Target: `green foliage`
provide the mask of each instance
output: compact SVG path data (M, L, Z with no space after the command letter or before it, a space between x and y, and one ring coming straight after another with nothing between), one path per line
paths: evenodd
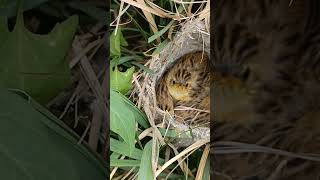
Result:
M114 58L111 62L110 79L111 89L112 89L119 92L123 94L125 94L130 90L131 90L132 86L131 82L132 78L135 68L133 67L132 67L128 69L124 72L120 72L118 69L118 64L120 64L124 63L122 58L121 57L121 47L129 45L123 36L121 29L120 27L117 31L113 31L113 32L110 37L110 56ZM127 57L128 61L132 59ZM122 59L122 62L118 61Z
M116 95L119 95L122 100L126 105L126 107L132 111L135 117L135 119L139 124L140 125L144 128L148 128L151 126L148 123L148 121L144 113L137 108L128 98L123 95L119 93Z
M139 164L140 161L124 161L117 159L120 157L115 154L124 155L131 158L135 160L140 160L143 152L135 147L135 139L137 131L137 126L136 122L138 122L142 127L147 128L149 127L147 120L144 114L128 99L120 93L111 90L110 95L110 129L122 138L118 140L114 139L115 138L110 138L110 151L114 153L110 157L111 166L121 165L121 167L125 166L128 167L133 166Z
M142 126L147 128L149 126L147 122L146 118L141 111L134 106L126 97L119 93L112 90L111 89L110 96L110 128L111 130L119 135L127 145L127 149L132 153L134 148L136 131L136 122L137 122Z
M131 82L135 67L128 68L126 72L120 72L117 67L118 66L115 66L113 71L111 68L110 73L110 85L111 89L119 92L123 94L126 94L132 88L132 84Z
M118 95L118 93L112 90L111 89L110 98L110 102L111 106L110 107L110 130L116 133L123 139L125 143L127 143L130 154L134 148L135 140L136 127L136 123L134 114L131 110L122 99L122 97Z
M152 140L150 140L145 146L143 152L142 157L138 174L138 180L153 179L154 179L154 175L152 169Z
M112 33L110 37L110 56L113 57L120 57L121 55L121 47L124 46L128 46L128 44L124 37L123 36L121 28L120 28L116 31L115 29Z
M0 85L10 88L20 89L27 92L35 99L41 103L46 103L55 96L69 84L70 78L70 71L65 57L70 46L78 24L78 16L73 16L69 18L64 22L55 26L51 32L47 35L41 35L33 34L24 27L22 12L20 11L17 18L17 22L12 32L9 32L7 24L7 19L4 17L0 17L0 43L1 41L0 52L1 57L0 66Z
M163 34L169 30L169 28L176 22L173 20L162 29L155 34L148 38L148 43L151 43L152 42L163 35Z
M111 151L120 155L124 155L133 159L140 160L141 160L142 154L142 150L139 149L134 147L131 151L128 149L128 145L125 143L115 139L111 138L110 139L110 151ZM112 157L110 158L111 160L118 159L117 155L116 157L115 155L112 159Z
M115 166L118 167L136 167L140 165L140 161L136 160L127 160L115 159L111 159L110 162L110 166L115 167Z
M122 67L126 67L127 63L134 61L140 58L138 55L123 56L122 48L128 46L128 43L125 39L122 33L122 29L120 27L117 31L113 31L110 37L110 50L112 59L110 62L110 84L111 88L110 97L110 127L111 131L115 133L122 138L116 139L110 138L110 150L113 152L111 158L110 157L111 166L126 167L138 166L143 152L135 147L135 142L137 134L137 121L142 127L146 128L149 127L145 116L128 98L123 95L127 94L131 90L132 86L132 78L135 68L129 65L129 66L124 72L120 72L117 65L125 65ZM133 159L123 160L118 159L120 155L124 155Z
M32 180L39 179L45 179L52 180L57 179L80 180L92 179L99 180L103 180L107 178L106 170L107 166L100 161L96 154L92 152L84 145L78 145L79 137L74 134L70 129L62 125L63 123L50 113L43 107L31 99L27 100L16 94L0 88L0 118L1 125L0 128L0 168L1 170L0 179L12 180L13 179L28 179Z

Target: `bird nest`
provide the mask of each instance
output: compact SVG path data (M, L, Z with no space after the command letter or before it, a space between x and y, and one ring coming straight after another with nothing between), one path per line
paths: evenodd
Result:
M193 21L188 21L181 25L181 28L172 41L168 43L158 55L154 55L145 65L154 73L149 73L141 71L135 74L134 82L134 86L132 94L135 98L139 107L143 109L146 114L149 121L152 126L163 127L174 130L179 136L174 138L174 142L177 147L185 147L199 140L210 139L210 125L198 127L192 127L185 123L177 121L170 113L161 109L158 105L156 94L158 84L166 71L174 65L179 59L181 57L189 53L202 51L203 52L210 56L210 36L209 31L204 20L191 20Z

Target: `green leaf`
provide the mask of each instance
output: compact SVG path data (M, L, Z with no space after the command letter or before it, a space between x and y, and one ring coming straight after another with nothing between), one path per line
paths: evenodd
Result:
M172 22L171 20L169 24L168 24L162 29L155 34L148 38L148 43L151 43L152 42L163 35L175 22L173 19Z
M19 13L16 24L13 31L9 32L7 25L7 19L3 17L0 17L0 40L1 44L0 49L1 58L0 63L0 85L10 88L20 89L27 92L29 94L35 99L41 103L46 103L54 97L70 84L70 72L67 61L65 59L67 52L71 45L73 37L77 28L78 20L78 16L73 16L69 18L64 22L56 25L48 35L41 35L33 34L24 27L22 13Z
M113 71L111 68L110 73L110 81L111 89L119 92L123 94L126 94L132 88L132 84L131 82L134 71L134 67L132 67L128 69L124 72L120 72L117 67L118 66L115 66Z
M116 35L116 31L113 31L113 32L110 37L110 50L111 56L121 56L121 51L120 38L119 31Z
M122 32L121 28L120 27L116 30L118 31L114 30L110 37L110 52L111 56L121 56L121 46L128 46L128 44L123 35Z
M128 62L133 60L138 61L136 60L140 60L144 59L140 56L134 55L133 56L129 56L121 57L119 60L119 64L124 64L122 63Z
M126 105L124 108L127 108L134 113L135 119L144 129L145 127L145 129L150 127L150 126L146 117L144 113L137 108L127 97L122 94L118 93L117 95L119 96ZM111 105L112 107L112 104Z
M116 56L112 58L110 62L110 68L112 69L119 64L119 59L121 59L117 56Z
M128 148L130 153L133 151L135 142L136 124L134 113L128 108L127 109L126 105L122 99L117 92L113 91L111 91L110 96L110 130L114 132L121 136L126 143L128 144Z
M113 58L112 59L110 63L110 67L113 68L117 65L120 65L135 60L139 60L144 59L140 56L134 55L130 56L127 56L119 58L120 57L116 56Z
M110 160L113 159L118 159L121 155L121 154L114 152L112 152L110 156ZM111 138L110 137L110 139L111 139ZM111 144L110 145L111 147Z
M142 154L142 150L138 149L134 147L134 148L131 153L129 150L128 146L129 145L125 143L114 139L112 138L110 138L110 151L111 151L118 154L124 155L131 158L138 160L141 160ZM113 156L116 157L116 155Z
M131 62L131 64L136 66L145 71L145 72L150 74L154 74L154 72L152 70L145 66L136 62Z
M171 26L176 24L176 21L175 20L171 20L166 26L155 34L148 38L148 43L151 43L152 42L163 35ZM178 12L180 13L188 7L188 5L183 4L178 7Z
M107 173L106 171L107 165L102 163L96 155L84 145L78 145L79 137L75 137L64 128L60 126L61 121L56 118L52 119L47 116L45 111L42 113L32 105L36 103L31 103L18 95L0 88L0 120L1 124L0 129L0 179L4 179L8 180L15 179L44 179L53 180L57 179L80 180L90 179L103 180L107 178ZM50 117L55 117L51 113Z
M110 166L113 167L135 167L140 165L140 161L136 160L123 160L115 159L111 159L110 162Z
M122 32L121 30L119 34L120 36L120 42L121 46L128 46L128 43L125 39L122 33Z
M154 179L154 177L152 169L152 140L150 140L145 146L143 152L141 162L140 164L140 168L138 174L138 180L143 180L150 179L150 180Z

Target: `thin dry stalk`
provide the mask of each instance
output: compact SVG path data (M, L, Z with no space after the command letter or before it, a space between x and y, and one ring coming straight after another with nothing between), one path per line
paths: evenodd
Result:
M206 140L201 140L197 142L196 142L190 146L174 157L167 162L160 168L157 171L155 175L155 177L158 177L163 170L164 170L173 163L187 154L192 151L210 142L210 139L204 139Z
M191 171L188 167L187 164L182 160L184 159L178 159L178 164L183 172L185 173L183 174L188 174L189 176L194 177ZM176 157L179 153L178 150L174 147L175 146L169 143L168 145L170 146L173 151Z
M195 180L202 180L203 178L204 169L207 161L210 158L208 158L210 150L210 146L208 145L206 145L201 158L198 169L197 174Z

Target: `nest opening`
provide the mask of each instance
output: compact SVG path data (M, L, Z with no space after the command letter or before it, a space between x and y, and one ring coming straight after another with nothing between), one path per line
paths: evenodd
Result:
M206 58L207 61L204 67L208 67L207 63L210 56L210 40L209 29L206 28L206 23L202 20L195 20L186 22L182 25L180 30L173 39L160 53L161 54L152 57L146 65L150 69L155 73L151 74L142 71L135 74L134 87L132 94L136 99L138 106L142 108L146 114L151 125L157 125L161 126L165 125L167 128L174 129L179 134L185 134L186 131L188 136L182 136L174 140L175 145L178 147L186 147L199 140L208 139L210 138L210 117L208 122L199 126L190 125L192 118L189 119L188 123L184 123L177 121L174 117L174 113L166 111L158 105L157 91L159 90L159 83L163 81L163 77L168 73L170 69L179 63L181 59L188 54L192 54L201 53L204 58L200 58L199 60ZM181 106L176 108L175 111L186 111L189 107L189 111L192 106L186 107ZM192 110L197 110L203 113L209 113L209 109L205 110L198 108ZM210 97L207 101L209 102Z
M192 128L199 127L210 127L210 120L209 116L210 112L209 107L210 103L209 99L210 93L209 91L210 77L208 66L208 60L209 58L207 53L202 51L193 51L179 58L166 70L158 81L155 89L158 105L163 111L169 111L176 121L184 123ZM165 95L163 95L163 91L167 91ZM171 110L169 106L174 107Z

